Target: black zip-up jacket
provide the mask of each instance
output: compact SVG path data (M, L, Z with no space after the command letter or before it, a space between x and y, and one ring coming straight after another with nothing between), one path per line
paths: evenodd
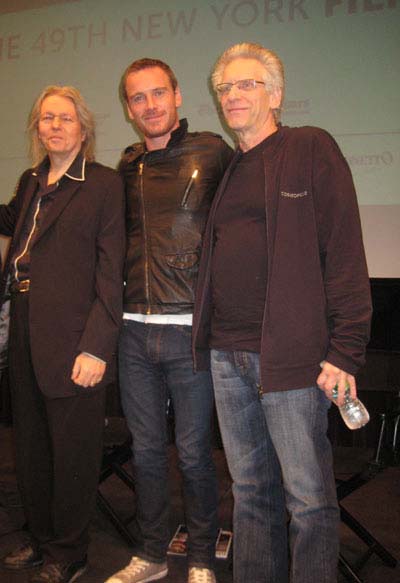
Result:
M125 279L124 312L150 314L187 314L193 312L194 292L197 276L201 243L209 208L215 192L233 153L231 148L218 135L208 132L189 133L187 122L184 118L177 129L173 131L166 148L147 152L143 143L134 144L126 149L119 166L119 170L124 180L127 198L127 251L124 275Z
M292 128L281 126L265 142L262 154L265 168L265 194L267 269L268 276L260 352L260 371L263 392L304 388L313 386L320 371L319 363L324 360L351 374L355 374L364 362L365 348L369 338L371 311L370 289L364 250L356 195L349 166L335 141L326 131L311 127ZM215 214L235 164L233 160L223 179L214 199L204 237L193 321L193 348L197 369L207 368L209 361L208 341L212 316L211 293L211 271Z

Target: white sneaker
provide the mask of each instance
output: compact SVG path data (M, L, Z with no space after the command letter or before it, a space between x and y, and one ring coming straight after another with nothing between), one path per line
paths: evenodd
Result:
M133 556L128 566L111 576L105 583L145 583L161 579L167 575L168 571L167 562L159 563L150 562L135 556Z
M216 579L215 574L212 570L207 568L191 567L189 570L188 583L216 583Z

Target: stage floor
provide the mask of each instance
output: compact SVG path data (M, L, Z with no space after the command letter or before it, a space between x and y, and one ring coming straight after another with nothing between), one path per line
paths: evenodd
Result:
M389 466L380 472L370 481L343 500L343 506L375 536L396 558L400 560L400 466ZM4 556L20 540L23 518L16 487L14 469L12 428L0 424L0 556ZM79 583L102 583L114 572L129 562L131 554L130 549L104 515L98 509L94 514L91 529L91 543L89 555L90 569L79 579ZM222 449L215 449L214 453L219 479L219 514L220 528L231 530L232 503L231 484ZM336 475L344 480L363 467L373 452L366 448L342 447L334 449ZM359 573L364 583L400 583L400 568L393 569L385 566L379 557L373 555ZM184 521L182 503L180 493L181 483L176 464L175 447L170 445L171 466L170 479L171 501L171 514L170 527L172 536L178 525ZM119 481L110 477L104 486L106 493L123 513L130 514L134 511L134 497ZM345 525L341 526L341 552L352 564L367 547ZM161 581L167 583L186 583L186 558L173 556L168 558L169 576ZM232 567L230 558L216 561L217 583L232 583ZM0 583L28 583L31 572L11 573L0 569ZM338 576L340 583L346 581L342 574ZM129 470L129 462L125 465Z

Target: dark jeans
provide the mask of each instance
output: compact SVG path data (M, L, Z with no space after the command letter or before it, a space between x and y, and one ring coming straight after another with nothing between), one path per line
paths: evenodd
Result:
M217 493L216 478L211 449L211 421L213 409L213 393L211 377L208 372L194 373L191 352L191 326L147 324L124 320L119 349L120 385L122 405L133 440L133 461L137 498L137 513L136 517L142 540L140 547L136 553L143 558L156 562L164 562L170 536L169 523L168 469L166 404L169 395L172 401L175 418L175 441L179 458L179 466L183 476L183 488L186 524L189 534L188 561L191 566L211 566L214 557L217 522Z
M338 555L338 510L332 464L331 446L327 437L327 413L330 403L322 391L315 387L259 395L259 354L242 351L227 352L212 350L211 358L217 410L226 457L233 481L234 509L234 583L336 583Z

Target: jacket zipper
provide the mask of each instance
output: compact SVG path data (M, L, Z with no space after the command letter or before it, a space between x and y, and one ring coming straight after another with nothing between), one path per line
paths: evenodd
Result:
M267 170L267 165L265 159L265 155L263 154L264 177L265 195L265 214L266 236L266 244L268 261L267 262L267 281L265 293L265 301L261 333L260 352L260 370L259 374L260 378L260 384L257 386L260 400L265 392L263 388L261 370L261 357L264 332L264 324L267 318L268 321L269 306L269 302L270 277L272 262L272 255L270 245L269 246L270 240L269 229L268 218L269 220L268 203Z
M150 299L149 269L149 263L148 259L149 255L148 250L148 241L146 223L146 213L144 197L144 180L143 176L144 170L144 161L139 163L140 189L140 194L142 207L143 223L144 254L145 262L145 293L147 305L146 314L151 314Z

